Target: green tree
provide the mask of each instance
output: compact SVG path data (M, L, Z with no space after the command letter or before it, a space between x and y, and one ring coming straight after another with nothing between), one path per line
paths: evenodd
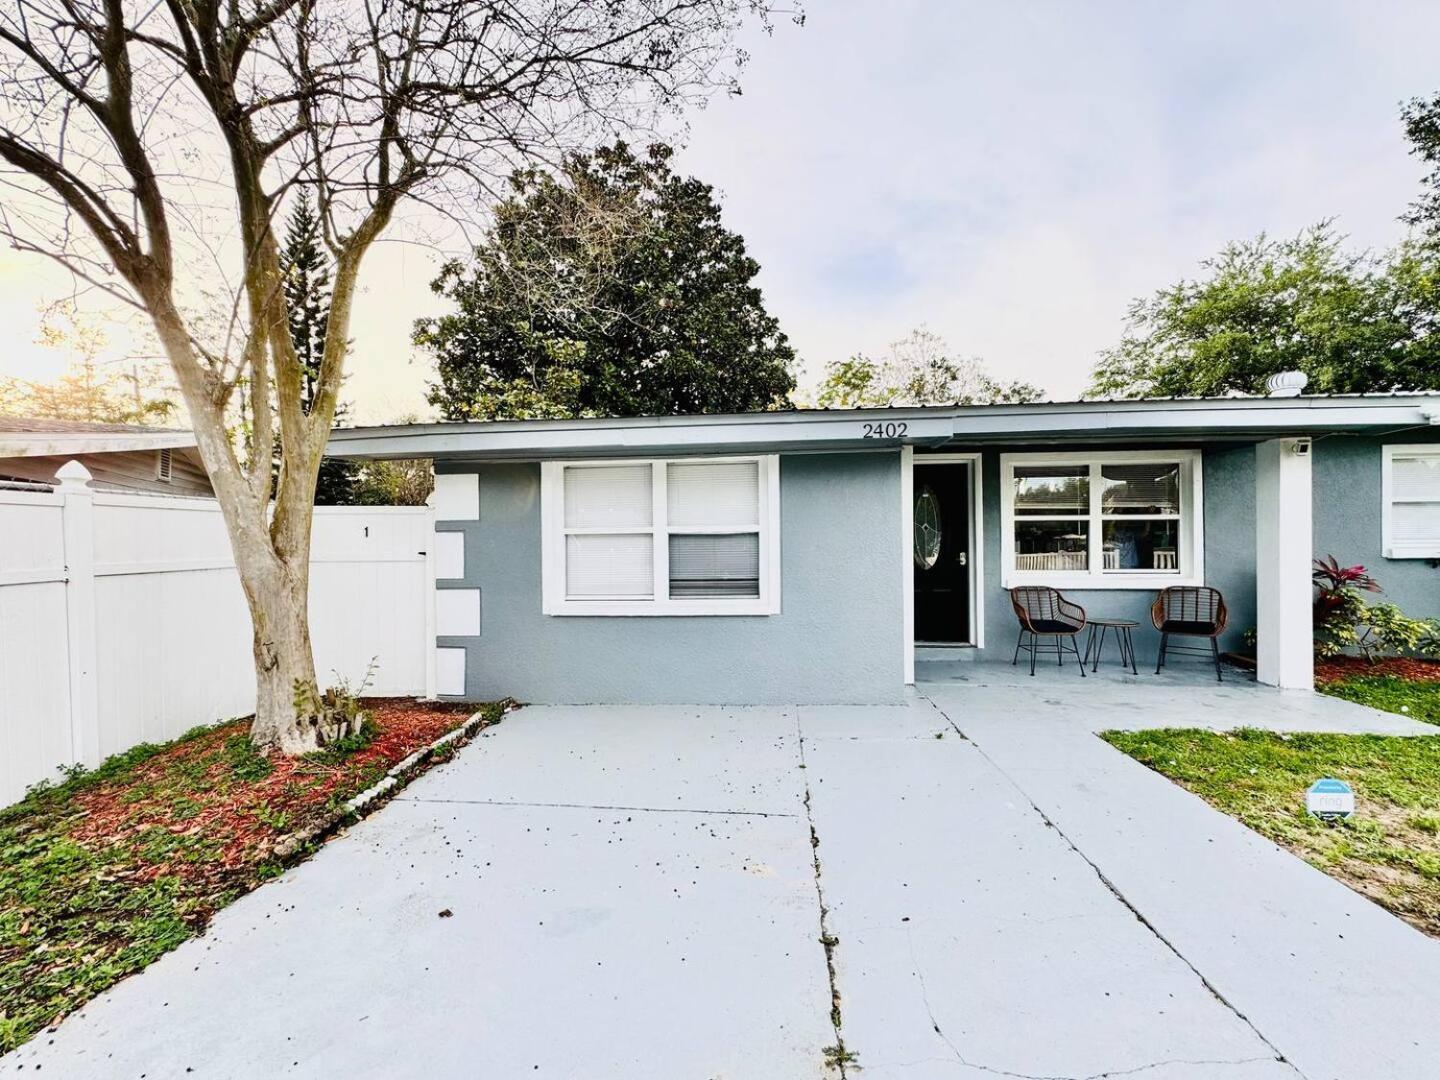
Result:
M1401 114L1406 136L1411 145L1411 154L1421 160L1429 169L1422 182L1424 187L1422 194L1413 204L1405 220L1419 227L1429 239L1440 242L1440 93L1428 99L1416 98L1405 104Z
M671 171L671 148L654 144L642 158L622 143L566 159L558 175L530 169L512 176L513 194L497 208L493 227L468 264L449 262L431 287L455 305L452 313L417 322L414 339L436 359L438 378L429 399L449 419L711 413L783 406L794 387L792 349L753 281L759 269L740 236L724 227L711 186Z
M319 220L310 197L302 195L292 210L287 225L282 261L284 275L283 288L289 327L301 373L301 409L306 416L311 415L317 400L321 366L325 353L326 328L330 317L331 291L328 261L323 245ZM343 505L355 502L358 465L351 460L323 456L319 466L314 500L317 505ZM333 422L338 425L349 414L349 404L340 403L335 406ZM280 446L276 441L276 468L280 465Z
M1037 387L1019 381L1003 383L992 378L978 358L953 356L941 336L921 327L891 345L890 357L878 360L861 354L828 364L815 402L821 408L851 408L941 404L976 404L1037 401L1043 394Z
M1434 248L1413 239L1385 256L1348 252L1328 221L1289 239L1259 238L1230 245L1203 265L1205 276L1166 288L1132 303L1126 333L1117 346L1102 353L1093 373L1089 395L1126 398L1264 393L1266 377L1286 369L1306 372L1310 391L1339 393L1421 389L1440 387L1440 340L1434 333L1437 293Z

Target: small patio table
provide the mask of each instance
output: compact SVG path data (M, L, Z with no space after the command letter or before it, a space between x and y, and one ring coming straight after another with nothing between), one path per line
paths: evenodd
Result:
M1138 675L1131 632L1139 623L1132 620L1097 618L1088 618L1087 623L1089 630L1085 655L1085 661L1091 662L1092 672L1096 671L1107 633L1112 632L1119 647L1122 667L1127 664L1131 667L1132 673Z

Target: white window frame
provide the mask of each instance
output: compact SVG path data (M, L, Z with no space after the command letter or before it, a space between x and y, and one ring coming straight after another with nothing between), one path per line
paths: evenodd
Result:
M1080 590L1153 590L1176 585L1204 585L1204 534L1202 453L1196 449L1167 450L1002 454L1000 461L1001 513L1001 575L1004 588L1036 583ZM1101 467L1110 464L1131 464L1149 462L1180 463L1180 499L1181 565L1178 573L1159 573L1142 570L1104 571L1100 551L1103 531ZM1051 466L1089 466L1091 471L1090 504L1084 517L1090 522L1088 570L1080 571L1016 570L1015 563L1014 469L1018 466ZM1146 520L1145 516L1133 516L1135 520Z
M1386 444L1382 446L1381 508L1382 556L1388 559L1407 559L1440 558L1440 538L1432 542L1410 543L1399 545L1392 539L1393 485L1393 464L1396 457L1440 457L1440 443L1424 444Z
M778 454L759 455L699 456L546 461L541 463L542 611L549 616L751 616L780 614L780 515ZM669 535L742 532L733 527L678 526L672 530L668 523L668 465L673 464L713 464L757 462L759 477L758 535L759 539L759 597L728 597L674 598L669 597ZM572 467L621 466L650 465L652 472L653 500L651 526L632 529L602 529L597 531L651 533L654 538L654 588L652 597L629 599L585 599L566 596L566 531L564 523L564 469Z

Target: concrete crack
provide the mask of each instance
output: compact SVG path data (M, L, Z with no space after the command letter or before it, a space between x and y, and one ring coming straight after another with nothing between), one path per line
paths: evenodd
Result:
M841 996L839 991L835 962L835 951L839 940L829 931L829 910L825 902L819 849L820 843L812 811L811 789L807 780L804 786L803 803L810 836L814 882L819 914L820 942L824 950L831 1001L830 1018L836 1042L823 1050L826 1068L834 1069L842 1080L848 1078L852 1069L859 1071L858 1056L845 1045L842 1029ZM797 712L796 719L800 770L806 770L804 733Z
M1304 1073L1233 1003L1143 914L1105 874L1101 869L1028 794L976 741L970 740L971 744L1000 775L1010 784L1047 826L1052 829L1071 850L1088 865L1105 888L1169 951L1188 968L1215 1000L1242 1022L1273 1055L1272 1059L1285 1065L1303 1080L1307 1080ZM1119 1076L1128 1074L1111 1072L1098 1074L1094 1077L1071 1078L1025 1077L1022 1080L1094 1080L1098 1077ZM964 734L954 720L935 701L930 702L959 734ZM1019 1077L1023 1074L999 1073ZM1160 1063L1143 1068L1158 1067Z

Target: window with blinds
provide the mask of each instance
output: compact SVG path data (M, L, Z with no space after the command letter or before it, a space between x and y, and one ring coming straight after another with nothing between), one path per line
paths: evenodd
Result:
M1081 587L1132 587L1201 578L1200 455L1194 450L1163 452L1130 451L1060 455L1024 454L1002 455L1002 552L1006 584L1047 581Z
M542 517L545 547L545 611L556 614L767 614L778 610L778 466L773 455L759 457L570 463L553 462L542 465Z
M1385 445L1382 460L1382 547L1386 558L1440 558L1440 445Z

